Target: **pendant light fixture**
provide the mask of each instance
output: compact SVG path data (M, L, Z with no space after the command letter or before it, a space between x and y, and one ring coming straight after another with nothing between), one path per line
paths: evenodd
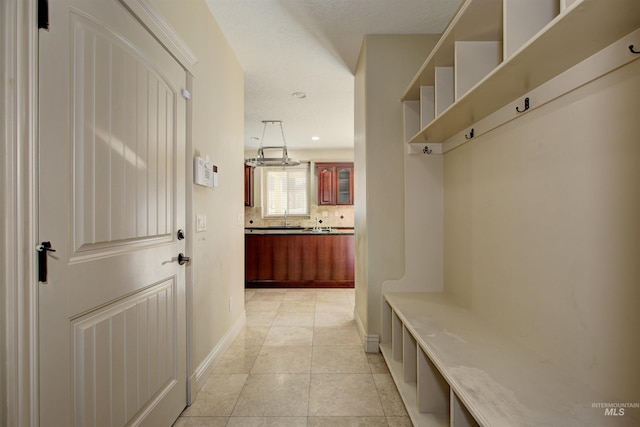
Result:
M265 120L261 122L264 124L262 136L256 157L247 159L245 161L246 165L254 167L277 166L296 166L301 163L288 157L286 142L283 129L283 122L280 120ZM266 146L263 145L266 131L268 125L279 125L282 138L282 145ZM279 153L281 157L266 157L265 152Z

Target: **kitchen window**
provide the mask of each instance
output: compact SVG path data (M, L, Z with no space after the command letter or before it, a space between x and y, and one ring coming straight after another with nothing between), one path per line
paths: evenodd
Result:
M298 215L309 216L309 163L302 163L298 166L276 167L266 167L262 168L263 176L263 217L277 217Z

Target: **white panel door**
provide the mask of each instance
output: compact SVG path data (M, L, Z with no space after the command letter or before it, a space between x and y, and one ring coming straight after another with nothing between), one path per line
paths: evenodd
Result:
M40 426L77 426L170 425L186 405L186 344L185 267L177 262L178 253L184 252L184 240L177 239L177 231L185 227L185 101L180 94L186 83L186 72L117 0L50 0L50 31L41 31L39 42L39 238L57 251L47 254L48 280L39 284Z

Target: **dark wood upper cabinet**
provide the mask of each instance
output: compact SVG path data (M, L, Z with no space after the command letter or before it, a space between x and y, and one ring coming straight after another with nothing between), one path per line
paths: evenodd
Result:
M353 162L316 162L318 189L318 205L353 205L353 193L354 173Z
M254 206L253 181L254 183L254 168L245 164L244 167L244 198L245 206Z

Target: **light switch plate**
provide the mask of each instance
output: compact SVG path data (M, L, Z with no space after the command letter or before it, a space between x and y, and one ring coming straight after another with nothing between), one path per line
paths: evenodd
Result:
M206 215L198 214L196 217L196 232L201 232L206 230Z

